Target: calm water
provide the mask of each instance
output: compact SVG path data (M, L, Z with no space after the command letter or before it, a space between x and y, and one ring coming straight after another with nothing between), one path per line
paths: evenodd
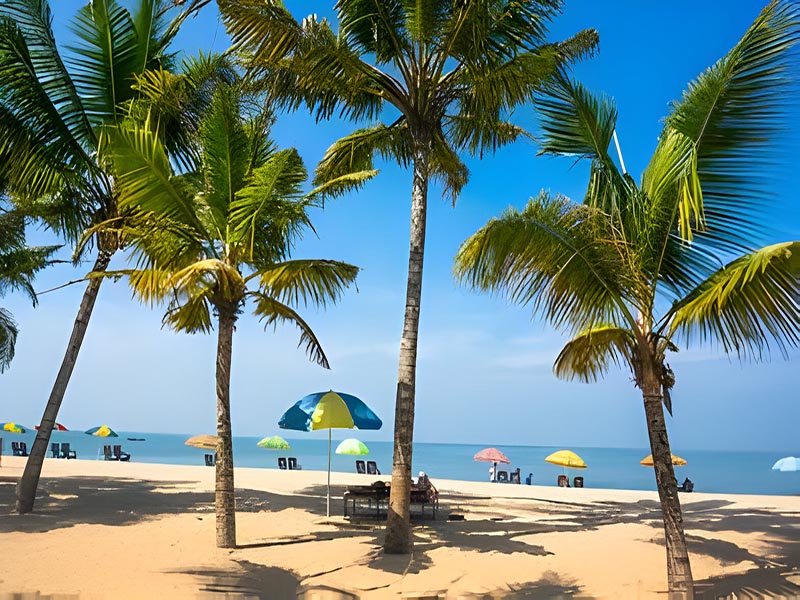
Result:
M676 468L676 476L680 482L687 476L695 482L695 491L720 493L800 495L800 472L790 473L773 472L770 467L781 455L774 453L714 451L683 451L679 454L688 461L688 466ZM204 451L184 446L186 434L159 434L136 432L120 432L120 438L100 439L77 432L54 432L52 442L69 442L80 459L102 459L102 446L109 443L122 444L124 450L131 453L133 461L140 462L202 465ZM654 490L653 470L637 464L649 452L645 449L571 448L585 460L589 467L582 472L571 470L570 475L583 475L587 487ZM479 481L488 480L488 464L472 462L472 456L483 447L475 445L419 443L414 445L414 473L424 469L430 477ZM236 437L234 441L235 463L239 466L267 468L277 468L277 456L296 456L305 469L325 470L327 466L327 440L315 439L287 438L292 447L291 451L284 453L257 448L257 437ZM536 484L554 484L561 469L543 461L548 454L560 448L527 446L499 446L512 461L509 470L520 467L523 480L531 471ZM367 442L372 453L366 458L377 461L379 468L385 473L390 471L392 451L391 442ZM353 473L355 457L332 455L332 470ZM5 454L11 454L11 441L24 441L32 445L34 432L21 435L3 433ZM146 441L127 441L127 437L144 437ZM793 454L800 455L800 449Z

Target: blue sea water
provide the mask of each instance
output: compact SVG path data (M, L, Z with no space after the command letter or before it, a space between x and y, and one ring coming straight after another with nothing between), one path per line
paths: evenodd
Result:
M675 468L679 482L688 476L695 484L695 491L718 493L800 495L800 472L781 473L770 469L780 456L774 453L696 450L678 452L688 462L688 466ZM53 432L52 442L70 442L79 459L102 460L103 444L121 444L135 462L202 465L204 451L186 446L187 434L171 434L119 431L120 437L104 439L89 436L81 432ZM584 476L586 487L645 490L655 490L653 469L640 466L639 461L650 451L645 449L617 448L577 448L569 448L578 453L589 466L584 470L570 470L568 474ZM464 444L416 443L414 447L413 473L423 470L432 478L488 481L488 464L474 462L471 457L484 446ZM259 449L256 437L235 437L234 442L235 465L244 467L277 468L278 456L295 456L305 469L323 470L327 468L327 439L287 438L292 448L288 453ZM501 467L510 470L520 467L523 481L528 473L533 473L534 484L554 485L562 469L544 462L545 456L561 448L507 445L498 447L513 461L511 465ZM384 474L391 471L392 446L391 442L369 441L369 460L375 460ZM332 455L333 471L355 472L355 457ZM4 439L4 454L11 454L11 441L25 441L31 448L35 431L20 435L0 433ZM146 441L128 441L129 437L142 438ZM333 440L334 450L339 440Z

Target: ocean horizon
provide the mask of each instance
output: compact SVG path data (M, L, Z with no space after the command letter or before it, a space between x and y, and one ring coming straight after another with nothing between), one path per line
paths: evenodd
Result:
M675 452L687 460L688 465L674 469L679 483L687 477L695 483L695 491L708 493L800 495L800 473L784 473L770 470L775 461L791 453L764 451L683 450ZM81 431L53 432L51 442L69 442L79 459L103 460L103 445L120 443L134 462L188 465L203 465L205 451L184 445L189 434L118 431L118 438L100 438L87 435ZM567 469L569 477L583 476L586 487L615 489L656 490L653 470L638 464L650 451L645 448L576 447L567 448L578 453L588 465L588 469ZM477 481L489 481L489 464L474 462L471 457L485 445L422 442L414 444L413 474L424 471L432 478ZM288 451L265 450L256 446L260 438L255 436L234 436L234 461L236 466L277 469L277 458L283 456L295 456L304 469L323 470L327 469L327 439L286 438L292 448ZM500 465L497 469L511 471L519 467L522 481L532 472L535 485L555 485L558 476L566 470L543 461L546 456L563 447L507 444L496 446L511 459L511 465ZM340 472L355 472L355 459L375 460L384 478L391 472L392 443L387 441L365 441L371 453L363 457L332 455L331 469ZM30 451L36 432L30 430L25 434L4 434L3 455L11 455L11 442L26 442ZM346 436L333 440L332 449ZM127 438L143 438L143 441L132 441Z

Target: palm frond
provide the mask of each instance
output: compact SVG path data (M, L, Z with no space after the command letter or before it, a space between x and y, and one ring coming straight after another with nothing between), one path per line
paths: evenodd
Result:
M279 255L299 226L310 224L305 211L307 204L302 199L301 187L307 177L307 172L299 155L294 148L277 152L260 167L255 169L249 182L238 191L229 211L229 242L242 245L250 259L255 258L257 246L268 246Z
M632 367L636 354L636 340L629 329L610 324L598 324L581 331L564 346L554 364L554 373L560 378L569 380L576 379L587 383L597 381L613 367Z
M730 52L690 83L682 98L674 104L665 124L662 140L667 139L676 131L690 140L695 145L688 166L692 185L685 188L686 196L678 200L685 206L680 223L681 236L690 240L692 233L699 233L706 242L727 250L740 251L749 249L753 235L763 235L762 211L771 200L771 190L763 176L766 167L772 164L776 152L775 140L788 124L787 111L790 59L800 36L800 10L795 2L772 0Z
M259 286L263 293L286 304L307 306L311 305L325 307L329 302L335 303L341 296L345 289L355 282L359 267L338 261L315 259L296 259L275 264L259 272Z
M455 276L476 289L505 293L513 302L532 306L534 313L541 313L556 326L579 330L599 322L625 322L635 327L635 320L626 304L628 292L625 264L621 262L619 249L611 236L608 217L592 207L574 204L562 197L552 197L543 193L520 211L511 208L501 217L492 220L462 245L455 258Z
M775 346L783 353L800 343L800 241L771 245L740 257L713 274L668 311L662 321L662 328L668 332L668 337L679 335L689 343L695 340L720 344L726 353L735 353L740 357L759 360L768 356L771 347Z
M329 369L330 365L319 340L311 328L294 309L267 295L260 292L248 292L255 301L254 313L264 324L265 328L283 323L294 323L300 331L300 340L297 347L305 346L306 353L309 358L324 368Z
M16 341L18 334L18 328L11 314L5 309L0 306L0 373L3 373L9 366L14 357Z
M110 127L105 130L109 140L108 154L112 157L120 206L124 210L129 209L151 212L182 224L195 231L195 236L199 239L210 239L206 229L199 218L192 198L187 196L181 186L172 179L172 172L166 152L148 120L143 123L126 123L118 127Z

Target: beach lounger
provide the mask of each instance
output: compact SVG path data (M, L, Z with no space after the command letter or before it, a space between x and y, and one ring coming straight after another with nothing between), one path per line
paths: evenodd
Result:
M113 453L117 460L126 462L130 461L131 455L128 453L122 451L121 445L113 445Z
M60 457L66 459L76 459L77 457L76 451L70 449L70 443L62 443L60 450Z
M557 483L559 487L570 487L569 483L569 479L567 475L558 475Z
M113 455L112 450L110 445L103 445L104 460L109 461L119 460Z
M575 476L573 480L573 487L578 488L583 488L584 486L584 478L581 476Z
M288 460L288 469L291 470L302 470L302 466L298 463L297 458L293 457L289 457Z
M60 458L60 447L58 443L51 443L50 445L50 449L52 456L52 458Z
M208 466L215 466L215 458L213 454L205 454L205 465Z
M278 468L282 470L286 470L287 468L287 461L286 457L281 457L277 458Z
M498 471L496 477L496 481L502 483L508 483L509 481L508 472L506 471Z
M381 474L379 470L375 461L368 461L367 460L366 465L367 474L372 475L377 475Z
M357 460L355 462L357 474L366 474L365 460Z

